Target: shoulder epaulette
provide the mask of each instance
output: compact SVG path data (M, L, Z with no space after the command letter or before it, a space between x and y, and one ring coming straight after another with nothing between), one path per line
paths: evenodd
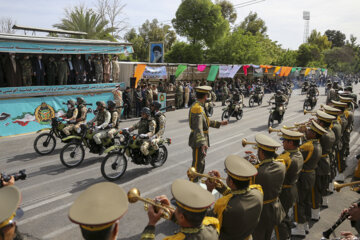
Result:
M259 190L263 195L263 190L261 185L257 184L252 184L248 187L251 189L256 189Z
M191 108L191 113L198 114L199 114L203 111L201 105L199 103L195 103Z

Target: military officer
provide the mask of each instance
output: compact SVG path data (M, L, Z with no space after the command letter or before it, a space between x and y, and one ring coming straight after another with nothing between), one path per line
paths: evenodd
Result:
M161 140L164 133L165 132L166 118L165 114L160 111L161 105L159 102L155 101L154 101L151 106L151 113L156 123L156 127L154 136L151 137L151 145L153 148L153 149L157 150L159 149L158 144L160 140Z
M181 82L178 82L176 86L176 105L177 109L180 109L182 107L183 101L183 86Z
M57 63L58 69L57 74L58 84L61 85L66 85L68 80L68 77L70 73L69 66L67 62L65 60L65 56L62 56Z
M110 129L107 133L109 138L113 139L115 135L118 131L119 123L119 114L117 110L116 109L116 105L115 101L109 100L107 103L108 111L110 112L111 116L110 124L108 126L109 130Z
M353 100L352 98L342 97L340 96L339 98L340 102L348 104L347 105L347 107L344 113L346 117L348 122L345 130L343 138L345 151L345 156L348 156L350 152L349 153L350 148L349 143L350 145L350 133L351 133L353 129L354 115L352 105L353 107Z
M335 136L334 132L330 128L331 124L336 118L333 116L328 114L320 110L316 110L317 123L326 130L326 133L322 135L320 139L320 143L322 150L322 154L317 166L316 171L316 176L315 183L314 187L312 191L312 202L311 219L317 221L320 219L320 205L327 206L327 192L329 184L330 168L330 161L329 154L332 150L335 140ZM324 196L324 201L322 200Z
M330 104L332 100L337 100L338 96L337 97L337 92L335 88L337 85L336 83L336 86L334 82L334 85L330 83L330 87L329 85L328 83L328 85L330 88L329 89L327 93L327 95L326 104Z
M0 197L1 201L0 208L0 240L12 240L16 238L17 232L16 221L15 221L17 210L20 204L21 200L21 194L19 190L16 186L8 186L0 188ZM22 239L19 235L18 238Z
M97 132L93 137L93 139L98 146L99 148L99 153L100 155L104 152L105 148L102 143L101 139L105 138L109 135L108 134L106 129L110 123L111 119L111 115L109 111L106 109L106 105L104 101L100 101L96 102L98 112L93 119L88 122L88 124L93 125L91 124L96 123L95 130Z
M81 193L71 206L68 215L69 219L74 223L79 225L82 235L85 240L92 240L96 239L109 240L116 240L119 231L118 222L125 214L128 208L128 199L124 190L116 184L108 182L101 182L103 183L98 183L91 186Z
M307 128L305 132L306 142L300 146L300 150L302 154L304 159L304 163L303 168L299 176L297 185L298 189L298 196L299 196L294 208L294 215L297 226L291 230L291 235L305 237L306 235L307 221L309 221L311 217L311 208L312 204L311 199L312 188L314 187L315 181L315 170L320 159L322 154L321 146L319 141L322 135L326 134L326 130L322 128L319 124L312 120L309 128Z
M103 70L104 72L103 66L103 62L100 55L97 55L96 60L95 58L94 63L95 73L96 83L102 83L103 81Z
M296 184L303 166L304 159L299 149L300 141L303 136L303 134L299 132L288 130L283 128L279 131L281 131L281 137L283 144L284 152L276 158L285 161L286 168L286 172L284 181L282 187L281 193L279 197L281 204L282 205L286 215L284 219L275 230L278 235L278 239L282 240L290 238L291 230L291 220L288 214L289 210L293 207L298 197L297 185Z
M78 110L75 106L75 101L70 99L70 100L67 101L67 107L68 109L65 115L66 116L62 116L66 119L65 120L69 122L69 121L74 122L76 121L76 118L78 114Z
M177 205L176 209L172 214L172 220L176 222L181 228L177 234L164 238L164 240L194 240L199 239L214 240L218 240L219 220L212 217L206 217L207 210L215 201L214 196L199 185L183 179L177 179L172 184L171 191ZM163 210L161 209L157 212L155 212L154 207L150 204L148 212L149 221L141 236L141 240L150 240L155 239L155 225L160 220ZM166 196L160 196L156 198L164 205L170 205L170 203Z
M68 137L70 135L70 131L74 130L78 133L80 133L81 129L80 128L81 124L84 124L86 120L87 109L85 105L86 102L85 102L84 98L80 97L77 97L76 106L77 104L77 110L76 123L74 124L70 124L62 130Z
M204 107L206 100L212 88L208 86L201 86L195 88L197 100L193 103L189 111L189 124L191 131L189 138L189 145L192 149L192 167L194 167L198 173L203 173L205 168L205 158L207 151L208 147L210 147L209 136L208 132L210 127L218 128L222 125L227 125L228 121L217 122L219 121L210 120L207 116L205 112ZM199 179L195 178L196 179L189 179L192 181L196 181Z
M257 175L257 170L250 162L243 158L235 155L230 155L225 160L225 170L227 174L226 185L217 186L213 181L206 180L207 189L211 192L215 187L224 196L215 202L214 208L207 214L210 216L214 216L218 218L220 223L220 235L219 239L224 240L230 240L234 239L243 240L251 239L253 233L259 221L263 203L263 193L260 185L250 185L251 179ZM220 177L220 173L214 170L208 174L218 177Z
M259 222L253 234L253 240L270 240L275 226L281 223L285 216L285 213L279 200L279 196L281 191L285 176L286 168L283 162L275 160L276 155L276 151L281 145L271 138L263 134L257 134L255 137L256 144L258 151L258 159L261 163L255 166L258 170L258 174L255 178L255 184L261 185L264 193L263 206Z
M145 105L146 107L150 107L150 106L153 101L153 93L151 87L151 86L149 83L146 88L145 94L146 96L145 101Z
M22 81L23 86L31 86L32 84L32 77L33 73L31 60L29 59L29 55L26 54L20 62L22 73L22 77L23 83Z

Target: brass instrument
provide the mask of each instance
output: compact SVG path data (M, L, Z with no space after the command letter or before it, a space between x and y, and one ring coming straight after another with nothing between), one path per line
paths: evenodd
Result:
M311 111L304 110L304 115L308 114L312 114L313 116L317 114L315 113L317 112Z
M356 181L347 183L339 184L338 182L334 181L333 186L334 184L334 190L338 191L336 192L340 192L340 191L342 188L355 185L360 184L360 181Z
M160 203L159 203L156 201L148 198L144 198L140 197L140 192L137 188L133 188L129 190L127 195L128 197L128 201L131 203L135 203L139 200L145 203L144 206L145 211L149 210L148 209L148 206L149 204L154 206L155 208L159 209L163 209L164 211L162 215L163 218L169 220L171 219L172 211L175 211L175 209L169 206L165 206Z
M281 132L281 130L272 128L273 127L269 127L268 130L269 133L276 132Z
M189 179L193 179L197 177L204 178L206 178L215 182L218 188L222 187L224 184L220 181L222 180L226 181L226 178L217 177L213 176L211 176L208 174L204 174L198 173L194 167L190 167L187 172L187 175ZM202 181L203 183L206 181Z
M242 146L245 147L247 145L257 145L257 143L253 142L248 142L246 138L243 138L242 141Z

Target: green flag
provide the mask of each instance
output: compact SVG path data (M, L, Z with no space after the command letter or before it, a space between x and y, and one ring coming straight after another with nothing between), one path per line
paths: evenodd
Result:
M219 70L219 66L217 65L212 65L210 69L208 77L207 76L207 81L215 81L217 74Z
M175 73L175 78L178 78L187 68L187 66L185 65L179 65Z

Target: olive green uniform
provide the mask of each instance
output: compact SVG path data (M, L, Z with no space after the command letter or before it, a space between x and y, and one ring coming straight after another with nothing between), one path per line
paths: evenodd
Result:
M96 126L101 128L103 130L101 130L93 136L93 139L97 145L101 144L101 139L105 138L108 136L106 128L107 128L109 124L111 119L111 115L109 111L105 109L103 111L99 111L98 114L88 123L92 123L96 122Z
M118 128L119 126L119 113L115 110L113 111L109 111L111 115L110 126L110 130L108 131L108 135L110 138L114 138L114 137L119 130Z
M205 168L205 156L202 152L201 147L206 146L210 147L209 136L208 132L210 127L216 128L220 127L221 123L217 121L211 120L207 117L204 109L204 105L200 102L196 101L191 107L189 111L189 124L191 131L188 144L192 149L192 155L193 159L192 163L192 167L194 167L198 173L203 173ZM197 180L196 178L192 180Z
M183 86L179 83L176 88L176 106L177 108L181 108L183 104Z
M266 159L261 162L258 166L258 174L255 179L255 184L258 184L262 186L264 194L263 209L261 213L260 220L253 234L253 240L270 240L273 231L275 226L281 223L285 216L284 210L280 203L279 196L281 192L282 186L285 178L286 168L284 164L273 159Z
M58 69L57 74L58 84L61 85L66 85L67 83L69 72L70 71L69 68L68 63L64 60L59 60L57 63Z
M156 123L152 118L146 119L140 118L142 119L131 127L131 128L135 130L138 129L138 134L147 134L150 139L155 133L156 129ZM143 140L142 144L140 148L141 152L146 156L149 154L149 150L148 149L150 145L150 141L148 140Z
M102 83L103 81L103 63L101 59L95 59L94 62L95 74L96 82L98 83Z
M263 194L261 190L254 185L250 185L249 189L235 191L231 191L231 189L227 187L217 188L217 191L224 195L225 197L218 199L213 210L209 214L209 215L217 217L221 216L220 227L220 240L244 240L251 239L251 236L259 222L263 204ZM225 210L222 212L217 212L217 204L227 203ZM228 194L233 194L229 199L224 199Z
M346 130L348 125L348 121L346 116L344 112L343 114L340 115L340 122L342 131L342 135L341 140L339 146L339 151L337 155L338 163L338 169L339 173L341 173L345 170L346 166L345 153L345 146L344 141L346 141Z
M291 220L288 214L289 210L293 207L298 197L297 185L296 184L298 180L300 174L303 167L304 160L302 155L299 149L293 150L287 150L277 158L284 159L286 164L287 168L283 185L281 193L279 197L280 201L282 205L286 215L284 219L278 227L279 235L279 240L288 239L290 236L291 224Z
M82 104L77 107L77 109L76 124L70 124L62 130L68 136L70 135L70 131L74 130L77 131L80 127L81 124L85 123L86 119L87 109L85 106L85 105Z
M20 63L22 72L22 78L23 82L22 82L24 86L31 86L32 84L32 77L33 73L31 60L27 59L23 59L19 61L21 62Z
M297 185L298 191L298 200L294 208L294 213L295 221L302 224L310 220L311 216L312 190L314 186L315 182L315 170L320 159L322 154L322 151L320 143L318 139L312 139L303 144L300 148L302 154L304 159L304 163L303 168L299 176Z
M347 119L347 123L346 128L343 134L343 143L344 155L345 157L349 155L350 151L350 133L351 133L353 128L354 114L352 111L348 110L344 112L344 114Z
M333 161L332 165L334 166L338 166L336 168L338 171L340 168L340 162L338 159L340 158L339 153L340 155L339 150L341 145L342 129L340 122L338 120L334 120L336 121L333 121L332 131L334 132L335 136L335 141L333 145L333 148L330 160ZM335 177L336 173L335 169L333 170L332 170L330 178L331 182Z
M150 107L150 106L153 101L153 93L151 89L147 89L146 92L146 96L145 103L146 107Z
M154 119L155 117L156 127L155 134L152 139L151 141L151 145L155 151L159 149L158 144L162 139L162 137L165 131L166 119L165 115L161 112L159 111L155 114Z

